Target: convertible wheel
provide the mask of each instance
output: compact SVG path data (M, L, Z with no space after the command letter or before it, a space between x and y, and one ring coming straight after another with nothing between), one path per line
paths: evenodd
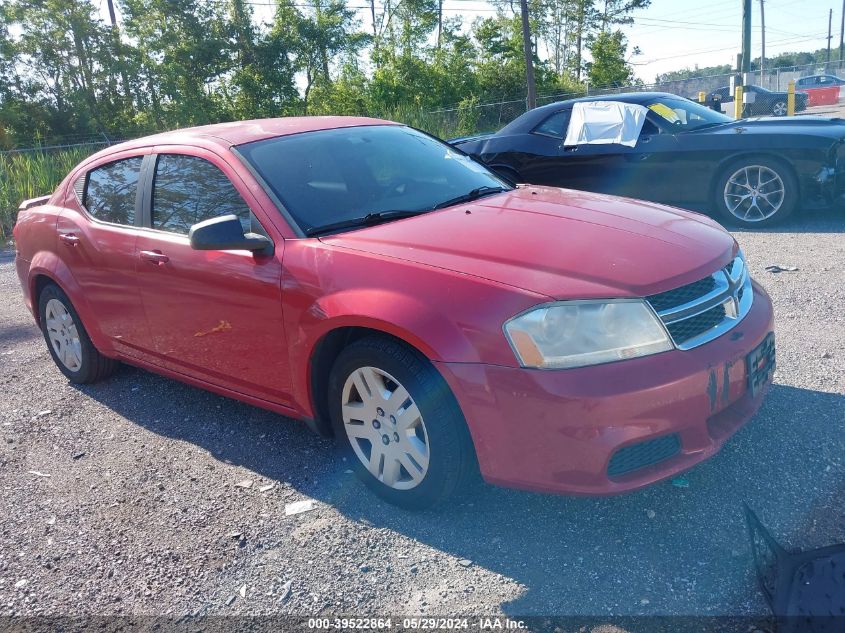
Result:
M786 165L771 159L761 157L746 160L732 164L725 169L717 183L714 194L717 210L728 221L751 228L766 226L781 221L794 211L798 198L798 188L796 179L792 171Z
M390 502L411 509L420 509L441 503L467 487L476 469L474 453L466 423L454 397L443 379L425 358L391 339L374 336L359 340L342 351L332 370L329 387L330 408L336 438L342 450L350 458L359 477L380 496Z
M788 112L787 103L783 101L778 101L774 103L772 108L772 112L774 116L786 116L787 112Z
M76 383L91 383L104 379L114 372L117 366L117 362L100 354L91 341L72 304L64 292L55 285L50 284L43 289L39 298L39 309L41 328L50 353L57 366L70 381Z

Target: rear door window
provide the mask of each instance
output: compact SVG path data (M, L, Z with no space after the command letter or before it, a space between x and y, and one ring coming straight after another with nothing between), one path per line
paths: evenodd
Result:
M125 225L135 225L135 210L139 176L143 157L138 156L105 164L89 172L82 199L83 205L90 215L101 221Z
M152 202L152 228L187 235L192 225L202 221L229 214L237 215L246 233L251 230L251 218L250 209L224 173L205 159L187 155L163 154L158 157L154 180Z

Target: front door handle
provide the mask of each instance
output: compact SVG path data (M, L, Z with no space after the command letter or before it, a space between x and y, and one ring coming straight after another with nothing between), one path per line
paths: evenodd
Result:
M169 261L169 257L165 255L160 251L156 250L150 251L146 250L142 250L140 253L141 260L142 259L158 265L163 265Z
M63 233L59 234L59 239L66 244L72 246L76 246L80 242L80 238L70 231L69 233Z

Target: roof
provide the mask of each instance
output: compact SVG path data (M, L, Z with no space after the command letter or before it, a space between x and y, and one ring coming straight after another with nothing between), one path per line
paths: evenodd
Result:
M631 92L629 93L598 95L590 95L568 100L555 102L535 108L527 112L500 130L498 133L509 132L519 132L529 128L532 129L549 115L559 110L564 106L579 102L608 101L617 101L626 103L639 104L655 98L684 98L671 93L659 92Z
M321 130L368 125L397 125L393 122L374 118L337 116L309 116L259 119L222 123L174 130L143 137L113 146L104 151L110 152L166 144L182 144L191 145L201 140L203 145L214 144L228 148L233 146L275 137Z

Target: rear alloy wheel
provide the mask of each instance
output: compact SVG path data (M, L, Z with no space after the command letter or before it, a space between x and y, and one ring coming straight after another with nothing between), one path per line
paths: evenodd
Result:
M55 298L50 298L46 304L45 309L45 324L46 332L55 354L61 364L71 372L79 371L82 365L82 358L81 343L78 330L70 313L62 302Z
M43 334L53 360L65 376L74 383L89 383L101 380L113 373L117 366L117 362L100 354L91 341L72 304L64 292L55 285L49 284L42 289L39 299L39 314Z
M715 194L717 208L725 219L739 225L752 228L770 225L783 219L792 213L797 203L798 195L796 180L790 169L778 162L765 158L754 158L729 166L723 173L717 184Z
M778 101L773 104L772 111L773 115L778 117L782 116L786 116L788 111L787 103L783 101Z
M411 509L420 509L441 503L467 487L476 469L473 447L465 421L454 397L442 377L427 360L414 350L386 337L372 336L357 340L342 351L331 372L329 383L330 412L337 442L365 484L387 501Z

